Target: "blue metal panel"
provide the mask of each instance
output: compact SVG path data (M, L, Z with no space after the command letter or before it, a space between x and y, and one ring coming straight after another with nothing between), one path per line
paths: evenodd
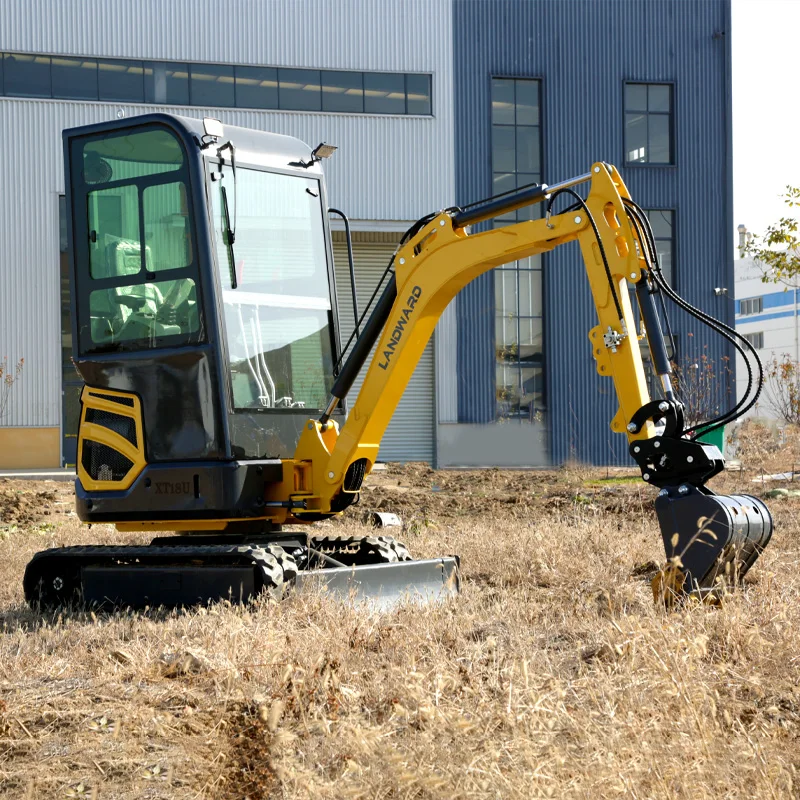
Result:
M644 208L674 209L676 217L676 285L688 301L732 326L734 318L733 298L714 295L713 287L733 287L732 193L730 151L730 0L651 0L645 4L617 0L453 0L456 203L466 204L491 193L490 81L493 75L542 79L544 159L544 180L550 184L584 172L593 161L606 160L619 166L635 200ZM589 463L630 463L625 438L611 433L609 423L617 408L612 382L597 375L586 336L597 320L577 246L568 245L547 256L545 263L545 342L552 459L557 464L572 456ZM488 422L494 420L493 280L486 275L465 289L458 298L459 420L465 422ZM676 166L624 166L623 83L629 81L674 83ZM719 365L734 363L732 347L681 312L672 318L680 352L689 355L705 353Z
M747 324L772 320L780 318L795 316L795 310L778 312L756 315L749 315L740 318L739 322Z
M759 295L755 295L749 298L736 299L736 312L737 316L741 314L741 304L742 300L752 299L762 297L762 307L765 309L770 308L774 308L786 305L791 305L795 303L795 291L789 291L788 289L784 291L773 292L768 294Z

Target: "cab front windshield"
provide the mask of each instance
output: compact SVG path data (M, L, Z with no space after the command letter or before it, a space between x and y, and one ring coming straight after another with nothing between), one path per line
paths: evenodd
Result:
M211 165L211 190L217 257L221 281L234 412L277 410L324 409L333 383L333 358L331 328L331 303L319 183L314 179L236 167L235 178L232 169Z

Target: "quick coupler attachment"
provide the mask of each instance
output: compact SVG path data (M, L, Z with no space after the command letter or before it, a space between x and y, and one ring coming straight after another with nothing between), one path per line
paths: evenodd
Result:
M741 580L767 545L773 532L773 520L765 504L757 498L746 495L715 495L690 484L662 487L655 504L669 566L665 572L669 574L666 586L661 584L661 590L670 592L673 596L694 593L705 596L726 585L733 585Z

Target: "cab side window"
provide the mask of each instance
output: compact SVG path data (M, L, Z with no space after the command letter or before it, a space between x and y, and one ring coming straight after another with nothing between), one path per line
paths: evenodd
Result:
M73 144L72 171L80 342L82 352L145 349L198 342L203 337L197 285L198 281L186 160L181 142L169 131L155 126L149 130L78 140Z

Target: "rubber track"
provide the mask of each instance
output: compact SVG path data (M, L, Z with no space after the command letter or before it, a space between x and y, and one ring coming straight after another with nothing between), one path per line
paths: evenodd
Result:
M400 561L412 561L412 557L405 545L388 536L357 537L325 536L312 538L312 546L316 549L335 558L339 555L347 555L352 557L355 563L392 563Z
M263 588L278 588L286 581L292 580L297 575L297 566L293 556L274 544L263 547L237 544L230 545L174 546L155 546L151 545L131 546L102 545L92 546L74 546L45 550L35 554L27 566L23 583L27 602L32 605L38 603L40 598L40 588L50 576L59 575L74 579L79 575L81 567L97 565L104 566L116 564L124 565L132 564L160 566L171 565L196 565L198 569L219 564L260 567ZM75 586L66 588L69 595L74 596Z

